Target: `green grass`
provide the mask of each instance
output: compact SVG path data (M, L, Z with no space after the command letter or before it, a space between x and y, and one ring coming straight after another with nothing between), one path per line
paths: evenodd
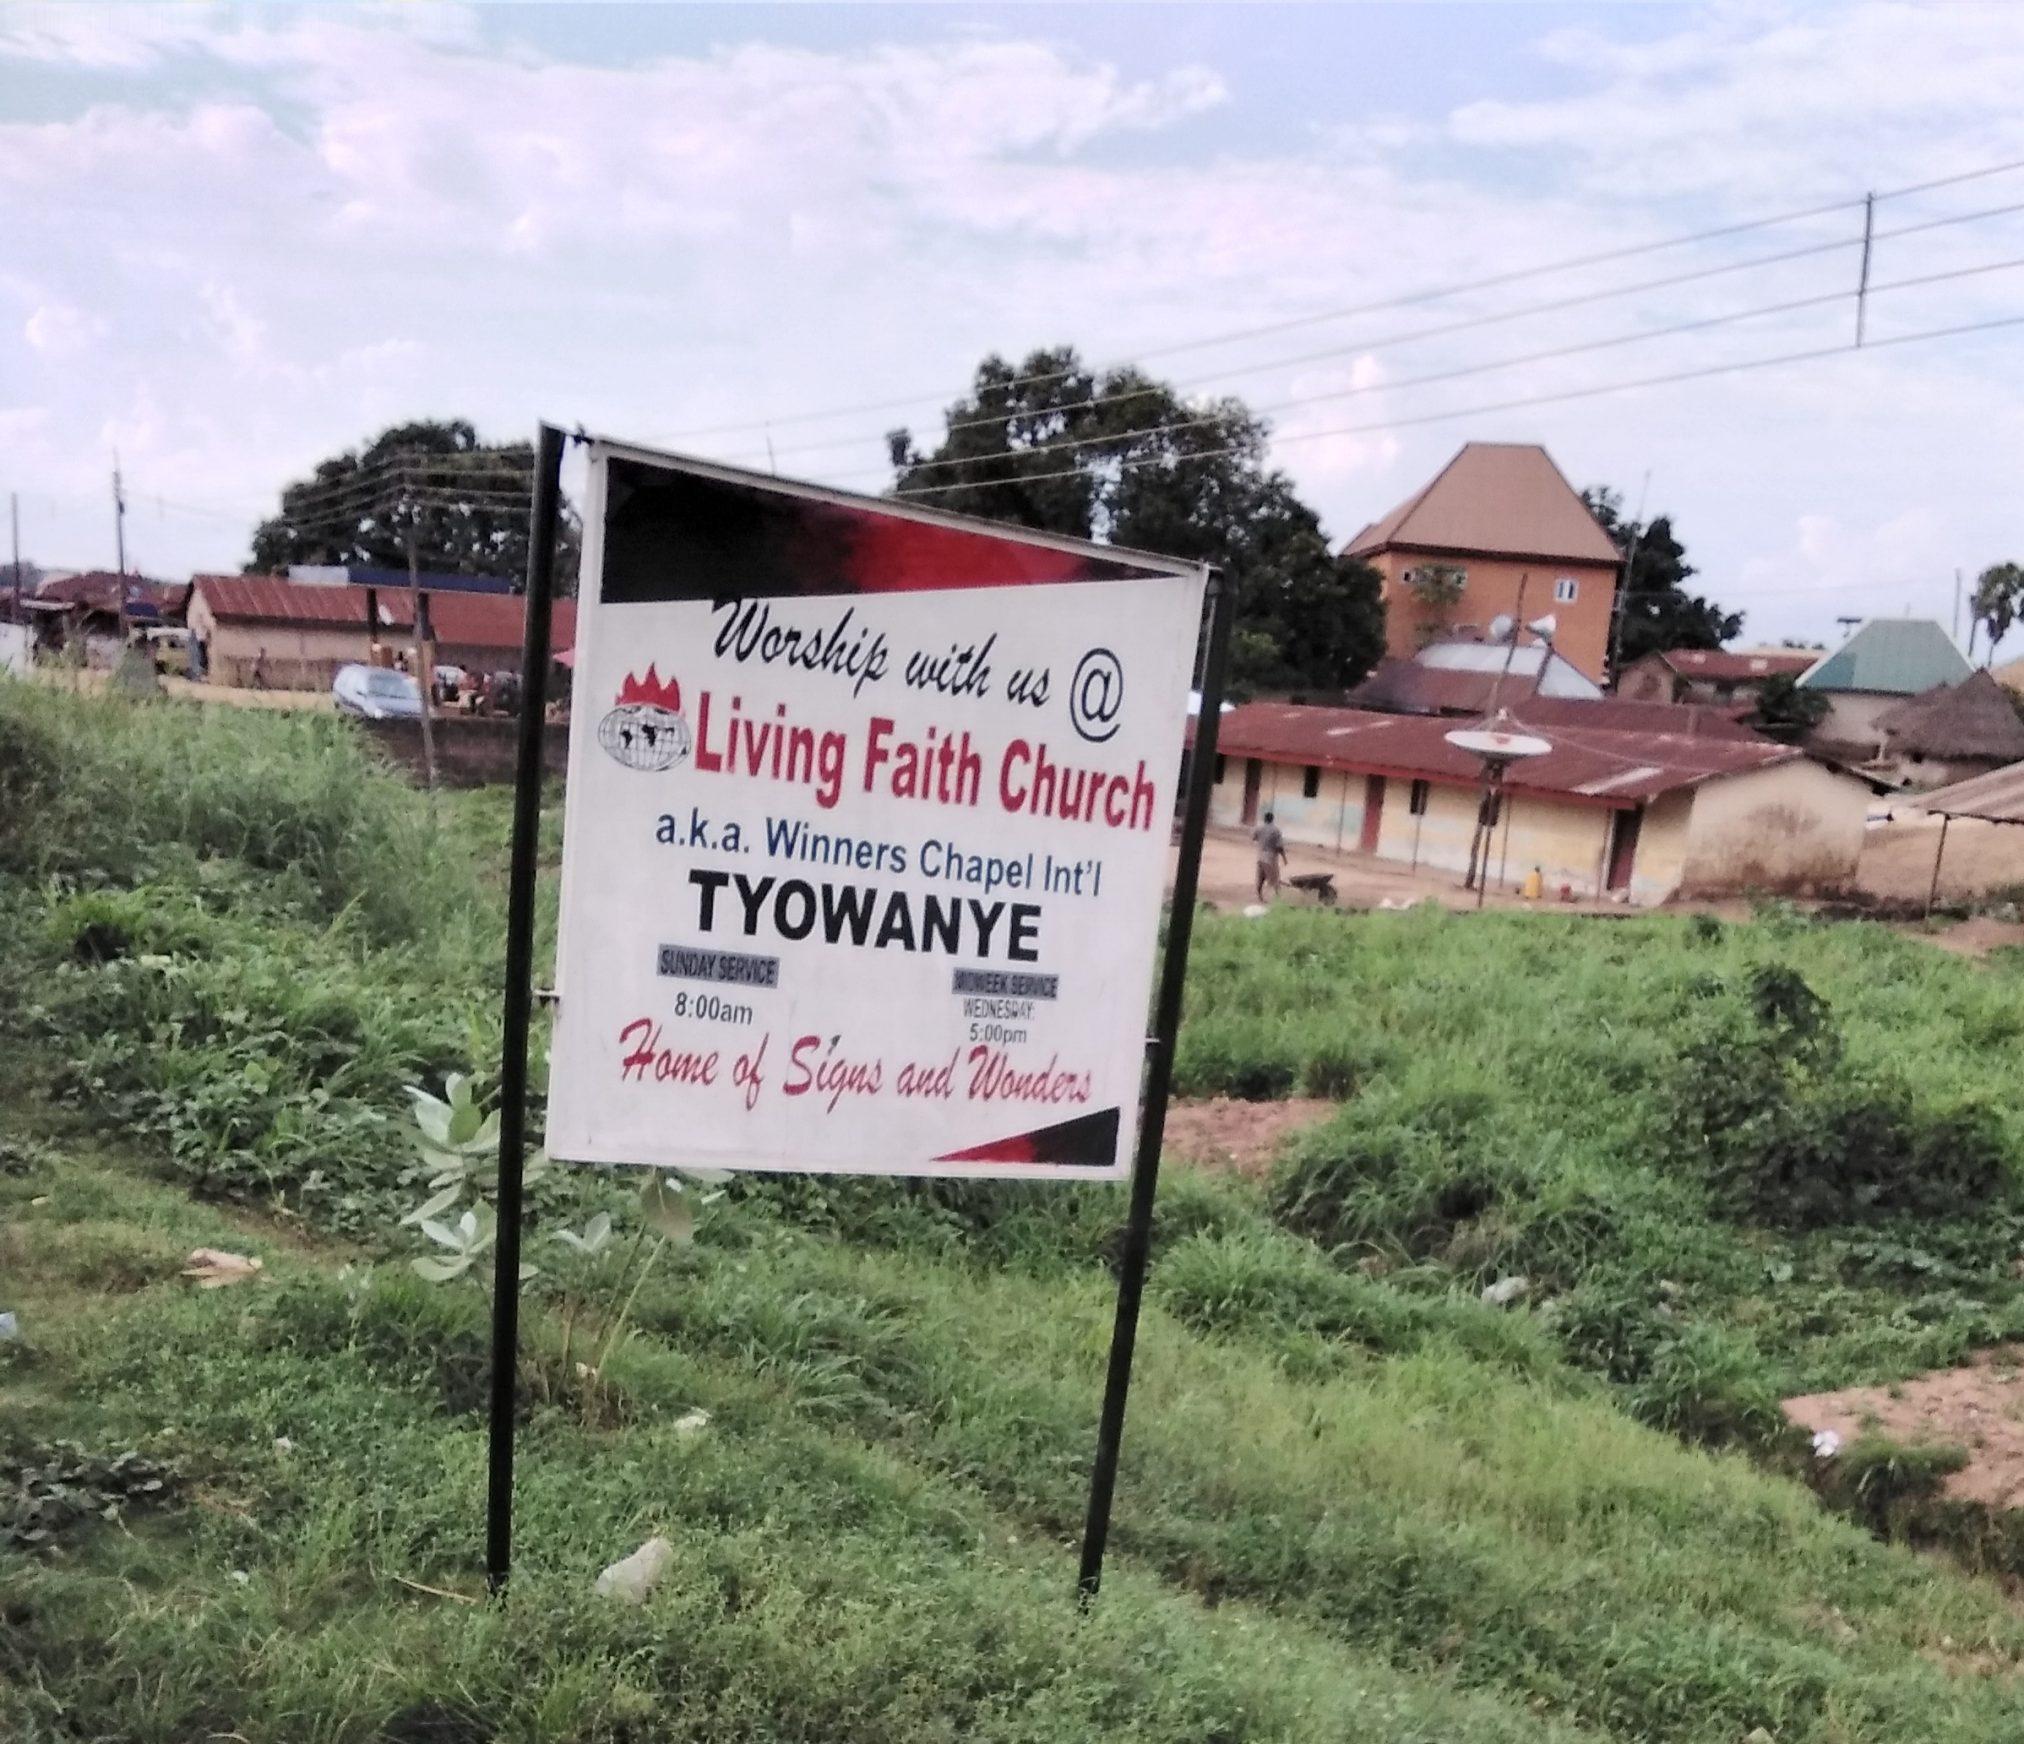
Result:
M303 1740L1384 1740L1836 1744L2013 1737L2024 1625L1996 1584L1882 1540L1896 1536L2011 1569L2014 1533L1938 1502L1939 1455L1865 1446L1822 1506L1777 1427L1781 1389L1899 1374L2014 1330L2016 968L1966 964L1871 926L1293 914L1203 925L1181 1058L1185 1086L1262 1093L1306 1085L1347 1099L1263 1188L1176 1169L1166 1179L1104 1595L1086 1617L1073 1604L1074 1559L1108 1330L1117 1189L745 1179L701 1210L698 1242L652 1272L592 1412L561 1382L562 1306L588 1273L550 1234L600 1208L627 1216L626 1183L585 1171L543 1183L530 1236L516 1578L505 1603L481 1604L486 1295L417 1280L393 1215L419 1197L399 1086L494 1048L500 796L448 798L436 838L418 801L340 730L249 716L223 742L255 771L248 805L285 804L302 763L301 868L268 866L265 826L191 821L204 715L0 693L0 741L40 758L0 836L0 889L18 923L0 945L10 1079L0 1090L0 1297L24 1332L0 1357L0 1738ZM1904 1092L1894 1144L1969 1110L2000 1154L2001 1178L1975 1203L1792 1216L1761 1188L1817 1116ZM1796 971L1826 1001L1838 1046L1764 1079L1792 1118L1731 1155L1681 1137L1708 1045L1768 1072L1752 988L1765 965ZM677 1547L668 1581L637 1611L592 1597L596 1570L657 1531ZM23 1482L74 1500L51 1551L5 1547ZM205 1293L175 1275L199 1244L259 1255L261 1281ZM373 911L345 882L410 850L437 875ZM1522 1268L1536 1288L1516 1310L1483 1306L1481 1282ZM169 1475L122 1498L120 1472Z

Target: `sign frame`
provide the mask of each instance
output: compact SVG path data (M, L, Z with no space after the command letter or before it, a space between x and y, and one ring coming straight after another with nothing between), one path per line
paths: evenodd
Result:
M549 1150L558 1160L603 1165L983 1179L1128 1180L1144 1067L1114 1020L1122 1003L1144 1014L1155 991L1170 821L1180 811L1185 693L1198 651L1208 566L822 487L596 436L590 439L562 874ZM1138 770L1132 829L1000 801L995 758L1030 739L1040 761ZM842 622L891 656L883 683L809 675L724 648L723 634L753 607L810 632ZM860 895L907 931L894 950L804 939L733 905L749 880L813 902ZM967 799L873 790L869 736L877 724L907 753L910 739L978 735L982 775ZM726 699L731 727L778 713L836 751L840 788L782 786L781 768L700 775L726 753ZM960 995L1017 994L1022 977L1002 942L1022 914L1056 941L1031 960L1040 1043L1002 1048L960 1016ZM1022 860L1027 878L1083 855L1103 887L1096 898L1029 886L986 892L930 870L929 850L955 843ZM964 697L900 678L911 648L936 653L945 638L987 648L1003 634L990 690ZM877 873L802 866L772 843L792 823L913 856ZM1158 677L1118 728L1086 730L1076 658ZM945 906L1004 910L996 949L933 952L910 916ZM661 1104L691 1126L685 1143L642 1090L649 1047L658 1063L714 1071ZM1009 683L1035 632L1052 657L1052 706L1024 708ZM880 1091L807 1094L813 1066L851 1059L884 1075ZM645 966L658 946L663 975L749 978L754 989L658 981ZM995 1071L998 1084L1051 1075L1052 1100L978 1084ZM678 830L672 850L646 845L655 815ZM1085 639L1059 644L1086 616L1111 623ZM908 1074L941 1082L909 1097Z
M500 1079L500 1112L489 1414L486 1564L488 1589L498 1597L510 1579L521 1242L538 853L563 431L544 422L538 428L532 501L508 891ZM1094 552L1174 575L1199 574L1204 580L1198 715L1185 759L1182 827L1164 940L1158 955L1151 1028L1144 1038L1144 1070L1111 1338L1077 1585L1078 1603L1086 1608L1098 1594L1107 1539L1145 1277L1185 976L1196 906L1234 610L1229 585L1211 567L1027 530L1010 530L1025 543L1079 553ZM863 504L923 522L968 528L975 518L846 493L610 440L605 450L832 504ZM602 536L602 527L585 526L585 549Z

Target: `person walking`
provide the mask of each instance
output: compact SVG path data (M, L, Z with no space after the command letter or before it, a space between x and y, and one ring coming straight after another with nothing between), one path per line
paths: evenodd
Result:
M1262 823L1252 832L1256 856L1256 888L1258 902L1265 903L1275 899L1281 880L1281 867L1287 858L1283 834L1274 821L1274 814L1268 810L1263 814Z

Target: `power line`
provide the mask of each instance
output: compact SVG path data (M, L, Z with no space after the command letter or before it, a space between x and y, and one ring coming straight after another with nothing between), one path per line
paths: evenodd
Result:
M1744 320L1801 311L1855 298L1932 285L2024 266L2024 256L1869 286L1862 291L1841 290L1506 357L1390 382L1366 383L1268 404L1254 409L1259 417L1375 393L1389 393L1721 326ZM908 476L932 469L971 465L982 459L1017 458L1105 447L1141 438L1221 425L1225 420L1222 414L1213 413L1135 429L1035 444L982 456L958 456L918 461L908 468Z
M1282 444L1373 432L1586 398L1831 357L1860 350L1871 351L1933 339L1965 336L2024 324L2024 314L1870 340L1859 346L1851 341L1837 345L1544 394L1359 425L1275 436L1272 441ZM1036 483L1081 476L1076 469L1055 471L899 489L892 494L905 497ZM1126 458L1116 463L1122 469L1181 464L1226 456L1241 450L1223 446L1184 454Z
M1861 208L1870 199L1881 202L2024 169L2024 158L1930 180L1661 239L1520 268L1474 280L1336 308L1143 350L1137 360L1199 351L1348 317L1420 304L1580 268L1599 265ZM662 434L652 440L691 440L906 408L968 392L972 383L955 389L928 390L907 396ZM1004 386L1019 386L1063 378L1071 372L1056 370L1010 376ZM1854 239L1833 246L1852 246Z
M1182 391L1199 385L1352 355L1362 355L1456 333L1547 315L1639 294L1865 246L1865 238L1855 236L1621 286L1579 293L1561 298L1270 360L1264 363L1236 366L1173 384ZM1873 234L1871 243L2024 212L2024 201L1945 217ZM1030 408L948 421L944 438L962 431L1006 425L1032 414ZM875 437L853 436L787 446L777 451L790 456L857 447ZM1169 390L1165 384L1156 383L1105 398L1111 407L1136 399L1163 397ZM915 466L962 465L961 457L915 462ZM1823 301L1862 295L1860 287L1817 299ZM1114 433L1108 440L1122 440L1141 431ZM1276 408L1269 406L1256 409L1265 414Z

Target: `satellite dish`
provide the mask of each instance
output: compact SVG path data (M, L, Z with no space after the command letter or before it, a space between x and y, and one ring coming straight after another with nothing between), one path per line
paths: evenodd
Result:
M1542 641L1551 642L1557 631L1557 615L1549 613L1530 622L1527 627L1532 633Z
M1512 636L1516 626L1515 619L1509 614L1500 614L1492 619L1488 627L1488 639L1492 642L1503 642Z
M1530 735L1480 728L1452 731L1444 735L1446 742L1472 754L1501 761L1541 755L1551 751L1551 742Z
M1549 741L1523 732L1507 710L1500 709L1496 715L1477 726L1448 732L1444 736L1447 743L1472 754L1497 763L1546 754L1554 748Z

